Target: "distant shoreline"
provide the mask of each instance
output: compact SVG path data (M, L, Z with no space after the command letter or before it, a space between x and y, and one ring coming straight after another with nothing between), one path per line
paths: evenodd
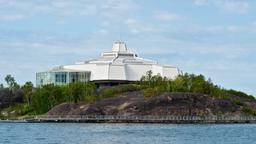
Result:
M97 115L99 116L48 116L36 117L31 119L13 120L0 120L0 123L145 123L174 124L255 124L256 122L256 117L249 117L227 116L223 116L219 117L213 116L204 117L194 116L103 116Z
M15 120L2 120L1 119L0 124L3 123L97 123L101 124L105 123L114 124L118 124L122 123L127 124L256 124L256 121L220 121L184 121L96 121L92 120L88 121L84 121L68 120L58 120L56 121L52 120L44 121L46 120L41 121L33 120L21 120L23 121Z
M0 123L28 123L28 121L24 119L25 120L0 120Z

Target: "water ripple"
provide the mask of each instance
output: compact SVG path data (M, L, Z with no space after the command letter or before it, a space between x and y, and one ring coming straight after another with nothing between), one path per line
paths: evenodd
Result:
M217 144L245 144L249 143L251 144L256 143L256 139L255 135L256 131L256 125L241 124L231 125L185 125L163 124L96 124L62 123L40 123L36 124L20 123L0 123L0 143L9 144L7 143L16 144L26 143L35 144L42 144L46 143L51 144L105 144L103 143L112 144L132 144L136 143L145 144L155 143L168 144L172 143L177 144Z

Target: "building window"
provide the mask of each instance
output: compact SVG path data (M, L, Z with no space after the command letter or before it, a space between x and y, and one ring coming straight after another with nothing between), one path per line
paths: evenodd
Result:
M70 72L69 74L69 78L71 83L79 81L80 82L88 82L90 79L90 73L88 72Z
M67 73L65 72L56 72L55 75L55 81L57 85L66 84L67 80Z

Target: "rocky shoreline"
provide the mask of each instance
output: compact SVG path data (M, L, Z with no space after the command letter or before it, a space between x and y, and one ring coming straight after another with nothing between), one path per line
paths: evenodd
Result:
M232 99L221 99L202 94L183 93L171 92L163 93L159 95L148 98L149 97L144 97L142 91L133 91L120 94L110 98L106 98L92 103L64 103L56 106L45 114L34 118L32 117L22 118L15 120L10 120L0 121L1 122L19 122L42 123L46 122L89 123L162 123L185 124L216 124L251 123L256 123L256 117L244 110L252 109L256 109L256 101L245 97L232 96Z
M164 93L160 95L149 98L145 98L140 91L134 91L121 94L114 97L101 100L94 103L66 103L56 106L47 113L36 119L32 120L32 122L61 122L96 123L157 123L194 124L199 123L214 124L223 123L227 124L238 123L256 123L256 117L249 115L242 110L246 107L256 108L256 102L243 98L234 96L230 100L220 99L201 94L181 93Z
M256 101L253 101L233 96L235 97L231 100L220 99L206 95L201 94L181 93L164 93L160 95L149 98L145 98L139 90L134 92L127 92L111 98L107 98L93 103L64 103L57 106L53 108L48 112L44 115L50 116L54 116L56 115L60 116L77 115L81 116L86 115L113 115L136 116L152 115L157 116L169 116L167 115L176 116L240 116L247 116L249 115L242 110L247 107L256 108Z

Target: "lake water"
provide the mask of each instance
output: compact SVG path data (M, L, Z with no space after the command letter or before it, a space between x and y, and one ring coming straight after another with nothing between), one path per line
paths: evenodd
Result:
M0 123L0 144L72 144L137 144L135 143L144 144L215 144L256 144L256 125L252 124L219 125L186 125L164 124L94 124L72 123Z

